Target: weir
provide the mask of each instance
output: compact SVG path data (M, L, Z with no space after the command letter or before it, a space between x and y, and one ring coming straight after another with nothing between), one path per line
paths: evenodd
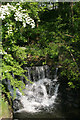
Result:
M59 85L57 78L57 74L58 68L56 68L55 74L53 79L51 79L50 74L49 66L45 65L45 66L27 67L24 68L27 69L26 75L28 78L28 79L33 81L33 84L26 84L25 89L24 91L23 89L24 94L23 96L17 88L16 95L17 95L16 98L13 103L14 112L20 112L25 111L29 113L34 113L39 112L46 109L47 110L48 110L50 106L54 106L55 101L57 97Z
M55 69L55 71L51 71L51 68L49 66L45 65L45 66L25 67L26 70L27 68L27 72L25 73L29 80L33 81L33 84L31 84L27 82L25 85L25 89L23 90L24 94L24 96L17 88L16 93L16 98L13 102L14 114L14 118L20 120L26 120L30 118L54 118L52 119L59 118L64 118L66 120L65 118L71 117L73 118L73 116L77 117L77 113L79 112L80 100L80 94L76 95L76 91L67 89L67 88L63 82L59 81L57 73L58 73L58 68ZM9 83L9 90L10 88L10 81ZM22 80L23 82L23 77ZM53 72L53 76L52 74ZM73 114L74 112L74 116Z
M39 79L48 78L50 77L49 72L50 74L49 67L50 66L44 65L46 66L42 66L28 67L24 67L25 71L26 69L27 71L25 74L29 80L34 81L38 81Z

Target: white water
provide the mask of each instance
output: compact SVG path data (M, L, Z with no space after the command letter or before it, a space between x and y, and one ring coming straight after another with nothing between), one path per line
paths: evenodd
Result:
M49 76L49 71L48 73L49 68L46 64L45 66L31 67L25 67L25 68L27 71L26 76L27 76L29 80L37 81L41 79L45 78ZM32 75L32 80L31 78Z
M16 111L19 112L25 111L31 113L40 112L41 110L42 109L46 107L48 108L49 107L52 105L54 105L55 101L57 97L59 84L57 82L57 71L56 69L55 79L51 80L52 79L45 78L46 74L48 74L48 73L47 71L45 75L45 71L43 67L43 66L39 67L36 67L36 71L38 75L38 79L40 80L36 81L34 79L34 83L32 84L27 84L25 88L24 93L25 95L23 96L17 89L17 94L21 95L20 96L20 99L19 97L21 104L22 102L23 108ZM28 69L29 73L28 71L28 76L30 79L30 69ZM32 77L35 79L35 76ZM41 78L43 79L40 79Z

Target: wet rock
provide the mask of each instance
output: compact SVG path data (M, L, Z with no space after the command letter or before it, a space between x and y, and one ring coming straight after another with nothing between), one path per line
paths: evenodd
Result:
M23 106L21 102L19 101L21 100L15 99L13 102L13 107L14 111L16 111L23 108Z

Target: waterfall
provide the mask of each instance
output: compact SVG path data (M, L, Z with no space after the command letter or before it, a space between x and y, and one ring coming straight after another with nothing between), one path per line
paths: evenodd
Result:
M36 81L40 80L38 79L43 79L47 77L48 79L49 75L49 71L48 73L49 69L49 68L46 64L45 66L41 66L33 67L26 67L23 69L27 70L26 74L25 74L29 80Z
M27 76L29 80L31 80L30 71L30 67L29 69L27 66L28 74Z
M16 92L16 93L19 97L18 96L14 102L13 107L15 111L15 112L19 112L24 111L31 113L39 112L46 108L50 108L49 107L54 105L57 97L58 93L59 84L57 78L57 74L58 68L56 68L56 73L55 71L54 79L50 79L49 76L49 71L50 71L48 66L46 64L45 66L29 67L24 68L28 70L27 71L26 75L28 78L29 79L33 81L33 84L26 84L25 89L23 92L24 92L24 95L22 95L19 91L18 89ZM18 102L20 104L17 104L17 108L16 109L16 104L14 104ZM21 108L20 106L21 104Z

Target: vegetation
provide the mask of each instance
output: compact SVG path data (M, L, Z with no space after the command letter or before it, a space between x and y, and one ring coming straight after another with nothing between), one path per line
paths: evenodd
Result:
M31 2L33 3L23 2L16 3L11 2L13 3L2 3L0 10L1 11L2 27L2 49L0 53L2 56L2 61L3 59L2 65L3 69L2 70L2 78L1 80L3 84L2 85L2 92L7 94L8 97L10 97L10 92L7 92L6 89L5 84L7 80L9 80L11 85L12 86L13 86L14 91L14 95L15 97L15 92L17 87L21 92L23 88L24 90L25 84L21 81L20 77L25 77L23 78L30 82L25 75L26 70L24 70L24 65L28 66L32 66L41 64L42 65L46 64L50 65L54 64L56 66L61 68L62 69L61 74L61 78L66 77L69 85L72 88L79 88L80 86L80 78L79 80L80 74L80 66L79 62L80 56L80 26L80 2L72 3L74 2L68 3L63 2L59 3L52 3L53 5L53 9L49 10L47 7L49 3L45 3Z
M0 105L0 119L5 118L3 119L12 118L11 111L10 112L11 108L9 108L10 106L9 107L8 103L4 98L4 96L2 100L1 98Z

